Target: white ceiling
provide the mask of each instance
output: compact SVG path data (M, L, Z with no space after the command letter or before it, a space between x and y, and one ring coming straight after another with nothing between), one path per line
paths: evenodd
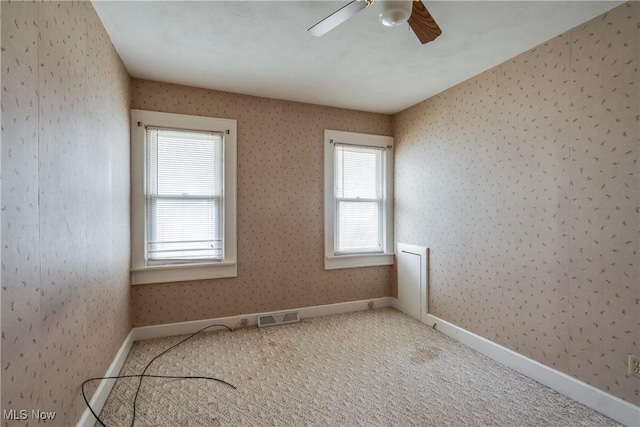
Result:
M618 1L426 1L426 6L444 33L432 43L421 45L407 25L393 28L384 27L377 19L378 8L376 3L320 38L309 35L307 29L349 1L342 1L94 1L93 4L125 66L133 77L272 98L391 114L413 105L513 57L622 3Z

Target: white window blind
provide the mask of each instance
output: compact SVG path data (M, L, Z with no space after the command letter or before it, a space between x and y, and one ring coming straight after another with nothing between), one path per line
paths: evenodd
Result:
M335 254L383 252L384 190L384 147L374 147L350 145L335 143L335 223Z
M221 260L223 256L223 198L224 180L223 151L224 137L222 133L194 131L148 127L146 131L146 244L146 259L148 265L168 263Z

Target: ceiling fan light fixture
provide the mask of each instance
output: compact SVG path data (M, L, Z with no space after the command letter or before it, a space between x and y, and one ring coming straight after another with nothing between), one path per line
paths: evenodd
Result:
M379 8L379 19L382 24L389 27L401 25L407 21L411 15L412 11L412 0L379 0L380 5Z

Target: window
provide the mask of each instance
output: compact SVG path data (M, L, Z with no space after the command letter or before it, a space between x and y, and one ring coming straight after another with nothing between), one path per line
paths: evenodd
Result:
M146 184L145 188L146 204L146 243L147 265L208 261L218 261L222 259L222 201L223 173L222 156L223 134L219 132L190 131L158 128L147 126L146 131Z
M383 233L384 194L383 190L384 164L383 159L386 148L350 145L334 142L334 167L335 233L334 250L335 254L366 253L383 253Z
M338 131L325 130L325 269L333 269L393 264L393 221L392 214L393 138L389 137Z
M236 121L138 110L132 110L132 261L131 278L132 284L142 284L237 276L236 253Z

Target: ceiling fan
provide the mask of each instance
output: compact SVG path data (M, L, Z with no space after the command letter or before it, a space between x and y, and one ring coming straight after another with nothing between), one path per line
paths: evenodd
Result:
M379 18L382 23L387 26L396 26L407 22L422 44L432 41L440 35L442 31L424 5L421 0L378 0L380 7ZM349 19L357 13L373 4L374 0L354 0L308 29L309 33L315 36L321 36Z

